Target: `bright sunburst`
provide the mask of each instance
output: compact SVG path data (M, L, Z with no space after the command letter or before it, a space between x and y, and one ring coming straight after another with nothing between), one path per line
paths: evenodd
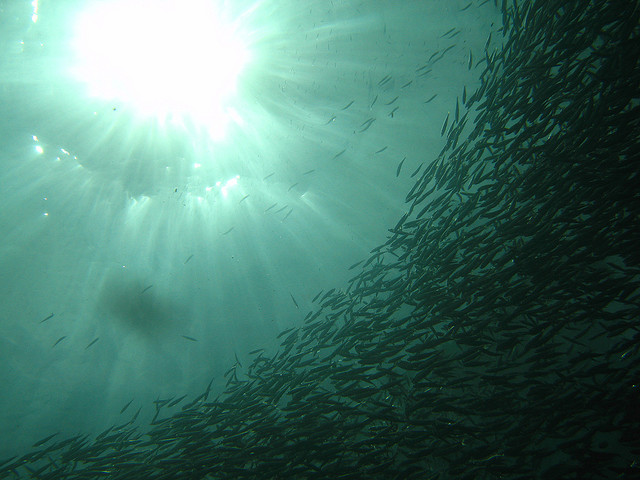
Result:
M74 72L78 79L86 83L91 95L100 98L124 102L144 116L157 116L160 120L189 118L207 129L212 136L221 136L229 119L235 115L230 102L236 90L237 78L249 59L248 51L241 41L237 26L215 2L200 0L118 0L95 4L78 17L74 41L77 62Z

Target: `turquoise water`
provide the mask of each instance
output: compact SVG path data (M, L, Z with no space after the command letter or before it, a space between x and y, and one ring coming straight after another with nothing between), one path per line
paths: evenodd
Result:
M637 7L615 2L577 7L576 2L506 4L491 2L316 2L226 5L251 55L224 104L225 132L213 131L202 112L173 111L175 94L153 85L161 108L151 113L123 92L106 99L74 75L76 23L85 3L2 3L0 241L0 383L0 459L29 451L32 445L79 462L75 472L100 468L103 476L173 474L176 478L285 477L540 478L576 478L633 473L637 360L637 171L632 154L638 138L635 110ZM167 57L166 76L189 65ZM113 47L129 34L114 20ZM54 472L53 463L30 459L31 468ZM96 450L110 461L108 470L92 457Z

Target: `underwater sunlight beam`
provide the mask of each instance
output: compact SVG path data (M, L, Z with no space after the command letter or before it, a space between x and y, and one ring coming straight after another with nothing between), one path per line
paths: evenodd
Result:
M93 4L78 16L73 42L76 59L72 72L75 77L86 85L91 96L125 104L141 115L157 117L159 121L171 120L181 122L188 117L197 124L206 128L214 136L222 134L233 110L230 101L236 92L237 78L249 59L248 51L240 40L237 25L221 11L216 10L217 3L200 0L166 0L161 2L145 0L116 0Z

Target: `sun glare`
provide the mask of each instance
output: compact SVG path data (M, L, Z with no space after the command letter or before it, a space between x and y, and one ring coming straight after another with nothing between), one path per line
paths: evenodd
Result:
M87 86L91 96L125 103L141 114L155 116L162 120L188 117L214 134L219 134L232 115L233 108L230 104L236 89L237 78L250 58L241 41L237 27L222 11L216 11L216 2L200 0L116 0L98 2L79 15L73 45L78 59L72 73Z

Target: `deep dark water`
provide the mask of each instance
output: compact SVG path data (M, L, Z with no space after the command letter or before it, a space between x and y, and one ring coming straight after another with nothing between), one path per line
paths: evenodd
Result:
M274 356L256 353L252 364L229 371L227 389L222 395L208 390L193 402L156 401L157 414L150 428L132 423L113 427L97 437L51 438L21 457L0 461L0 476L8 478L89 479L312 478L640 478L640 408L639 379L640 166L638 151L640 112L640 3L625 1L541 1L502 3L505 38L487 41L481 86L447 122L447 145L436 159L426 159L407 198L407 212L390 231L389 240L356 269L347 290L322 291L302 327L283 332L281 350Z

